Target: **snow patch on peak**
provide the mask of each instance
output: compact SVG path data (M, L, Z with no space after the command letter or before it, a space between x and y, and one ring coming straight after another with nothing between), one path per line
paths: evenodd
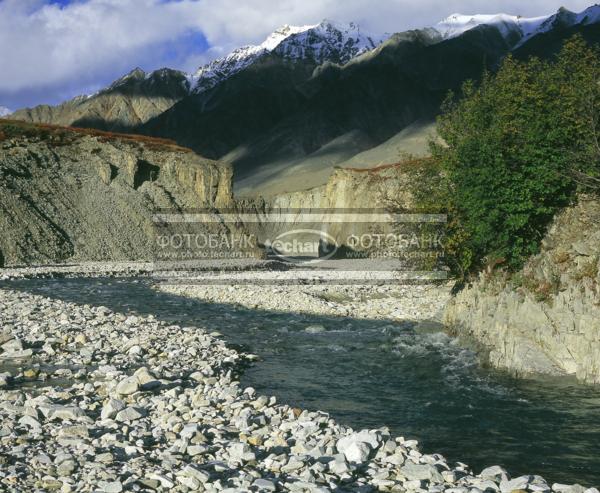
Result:
M277 47L280 43L290 36L303 32L316 27L316 25L292 26L287 24L275 30L272 34L270 34L267 38L259 47L271 51Z
M443 20L434 27L445 39L456 37L467 31L482 25L496 26L506 38L516 31L521 37L515 47L519 46L536 35L558 28L600 23L600 5L596 4L578 14L561 7L556 14L529 18L501 13L497 14L484 15L480 14L474 15L454 14Z
M220 82L230 77L253 63L261 56L273 51L279 44L290 36L297 34L315 27L316 26L292 26L286 24L269 35L261 45L247 45L236 49L224 57L214 60L198 69L195 73L189 76L188 79L190 85L196 93L202 92L215 86Z
M520 32L524 37L537 30L548 18L547 16L529 18L501 13L497 14L480 14L474 15L454 14L438 23L434 28L446 39L456 37L474 28L484 25L496 26L504 36L507 36L516 30Z
M13 111L6 107L2 106L0 106L0 118L5 117L13 113Z
M263 55L270 53L275 53L285 58L292 59L311 59L319 64L329 61L337 63L344 63L357 56L376 47L389 36L373 36L361 31L358 25L353 23L343 24L324 19L320 24L299 26L285 25L270 34L264 42L259 45L249 45L236 49L226 56L213 61L205 65L188 78L194 92L199 93L211 88L252 64Z
M320 64L329 61L343 64L360 55L375 48L390 36L388 35L376 36L361 30L360 26L354 23L339 23L324 19L321 23L303 32L290 36L280 43L274 51L284 57L296 59L312 59Z

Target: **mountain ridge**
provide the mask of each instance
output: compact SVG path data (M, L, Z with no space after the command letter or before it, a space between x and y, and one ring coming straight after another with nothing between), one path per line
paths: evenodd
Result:
M579 32L594 41L600 17L600 6L595 5L577 14L562 8L553 15L528 18L499 14L473 16L454 14L433 27L388 35L372 36L353 23L342 25L326 20L314 25L281 27L259 45L243 47L202 67L193 75L164 68L147 74L138 67L94 95L58 107L16 112L12 117L46 122L131 132L170 138L211 159L224 159L234 165L236 181L255 184L259 194L261 185L251 178L256 172L269 181L271 190L281 189L271 182L283 176L308 176L325 178L332 167L351 161L354 155L377 160L373 164L410 149L421 151L430 134L411 135L409 144L402 136L403 130L418 122L426 122L418 128L432 130L430 123L439 112L439 106L448 91L458 91L466 79L478 80L484 70L495 70L503 57L512 52L518 57L552 55L560 46L564 37ZM67 121L70 105L75 106L77 119ZM323 170L315 170L318 162L323 162ZM164 98L163 93L170 90L170 97Z
M277 29L258 45L247 45L236 49L225 56L211 61L191 73L168 68L163 68L147 73L138 67L118 79L105 88L93 94L77 96L56 106L40 105L15 111L14 118L35 122L99 127L108 130L120 131L145 123L188 95L195 94L211 89L270 54L275 54L291 61L311 59L317 66L329 62L342 65L378 47L392 35L386 34L376 35L363 31L357 23L340 23L324 18L319 24L296 26L287 24ZM561 7L555 14L529 18L502 13L496 14L453 14L431 27L422 29L441 41L460 36L468 31L486 25L496 27L515 50L534 37L559 27L563 28L600 22L600 5L596 4L577 14ZM146 87L139 91L145 97L161 99L160 103L137 110L126 106L132 106L129 100L123 101L101 102L97 105L92 104L95 100L118 90L124 91L136 83ZM121 113L118 117L107 117L102 123L103 113ZM147 90L153 84L160 89L154 93Z

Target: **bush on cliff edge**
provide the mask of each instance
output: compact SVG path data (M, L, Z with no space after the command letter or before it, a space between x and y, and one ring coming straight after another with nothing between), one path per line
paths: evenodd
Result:
M578 187L594 186L599 176L598 118L600 103L600 65L598 52L588 47L582 38L575 37L568 41L555 61L543 61L534 58L522 63L509 56L495 75L485 74L479 86L469 81L464 86L460 98L449 97L443 107L443 113L438 122L438 130L445 143L432 143L431 148L437 170L431 174L433 180L416 195L423 209L449 212L448 242L452 247L452 268L460 275L480 267L485 259L503 259L511 269L519 268L527 257L536 253L547 226L557 210L568 204Z

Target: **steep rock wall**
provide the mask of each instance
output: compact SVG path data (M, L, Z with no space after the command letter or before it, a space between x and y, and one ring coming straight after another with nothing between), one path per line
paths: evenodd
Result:
M543 242L540 254L531 259L520 272L509 278L502 273L482 274L478 280L458 294L447 306L444 319L447 325L457 334L473 339L487 351L489 363L495 367L507 370L519 376L540 374L561 375L573 375L583 382L600 384L600 202L581 197L579 203L567 209L557 216Z
M65 130L46 129L29 126L19 135L10 127L11 133L0 128L0 208L0 259L4 265L33 264L89 260L150 260L153 254L155 229L152 217L156 210L178 210L194 208L227 208L232 207L231 170L227 165L204 159L185 149L158 142L139 142L133 139L82 134Z
M241 208L256 212L259 221L255 228L260 238L272 237L295 226L323 231L334 237L340 245L345 245L348 237L352 235L359 235L369 232L387 232L396 226L384 223L359 222L353 221L349 214L348 220L337 223L327 223L326 218L331 212L350 213L357 211L377 213L399 205L409 209L412 201L410 168L401 164L368 169L339 168L335 170L325 185L307 190L281 194L267 200L248 200L240 201ZM291 213L297 215L297 221L290 224L283 224L278 221L278 215ZM315 221L311 223L302 222L302 216L309 213ZM245 225L251 229L253 225Z

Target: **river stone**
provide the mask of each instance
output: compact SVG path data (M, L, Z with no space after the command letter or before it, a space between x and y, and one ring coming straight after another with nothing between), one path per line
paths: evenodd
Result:
M2 351L7 352L20 351L24 349L21 339L15 338L9 341L2 344Z
M255 480L251 485L258 489L258 491L276 491L277 488L275 483L272 481L265 479L260 478Z
M402 474L409 480L428 480L437 483L443 483L444 479L442 475L435 466L428 464L417 464L409 461L400 469Z
M183 485L188 489L194 491L200 490L199 489L201 485L200 481L193 477L185 476L178 476L177 481Z
M251 450L248 444L241 442L234 442L228 449L229 454L232 459L236 461L241 462L255 460L256 456Z
M305 331L306 333L315 334L322 333L326 330L324 326L322 325L311 325L307 327L306 326Z
M531 476L521 476L511 480L502 480L500 483L500 489L502 493L510 493L515 490L526 490L532 479Z
M156 379L154 375L152 375L146 367L142 367L137 370L134 375L142 389L145 390L150 390L161 386L160 382Z
M482 479L486 480L490 480L498 482L502 480L509 480L510 477L505 469L497 465L486 468L482 471L480 475Z
M338 451L343 454L348 462L360 464L366 461L369 457L371 453L371 448L369 444L357 438L355 434L342 438L338 441L336 446Z
M582 486L578 484L571 485L567 485L558 483L554 483L552 486L553 490L559 493L584 493L586 489Z
M139 419L143 417L143 413L134 407L128 407L116 413L115 420L121 422L130 421L134 421Z
M68 476L72 474L76 469L77 467L77 463L73 460L67 460L63 461L58 465L56 470L60 477L61 476Z
M344 455L349 462L362 463L368 459L372 450L376 450L380 446L382 442L380 433L375 431L363 430L362 431L349 435L338 440L337 445L337 450Z
M28 426L29 427L33 430L41 431L42 429L41 425L39 421L33 417L28 415L25 415L18 420L19 424Z
M121 493L123 490L123 484L119 481L99 481L98 486L101 492L106 493Z
M139 390L140 385L136 377L127 377L119 382L115 390L117 394L124 395L129 395L133 394Z
M200 469L196 465L189 464L182 470L180 474L187 477L196 479L198 481L202 484L206 483L210 478L210 474L207 472Z
M366 430L362 430L355 434L356 439L369 444L371 448L375 450L380 446L382 442L381 433L377 431Z
M81 420L87 418L86 414L81 408L73 406L53 406L53 407L49 416L49 419L71 420L74 421Z
M304 463L300 460L299 460L295 457L291 457L286 465L284 465L281 469L282 472L290 473L298 470L303 468L304 467Z
M346 457L341 454L336 456L334 460L328 463L328 467L329 471L336 475L341 476L350 472L350 469L344 457Z
M126 406L124 402L118 399L110 398L103 407L101 413L101 419L113 419L119 411L123 410Z
M30 358L33 354L33 353L32 349L23 349L25 350L20 350L5 352L1 354L0 353L0 358L7 359L23 359Z

